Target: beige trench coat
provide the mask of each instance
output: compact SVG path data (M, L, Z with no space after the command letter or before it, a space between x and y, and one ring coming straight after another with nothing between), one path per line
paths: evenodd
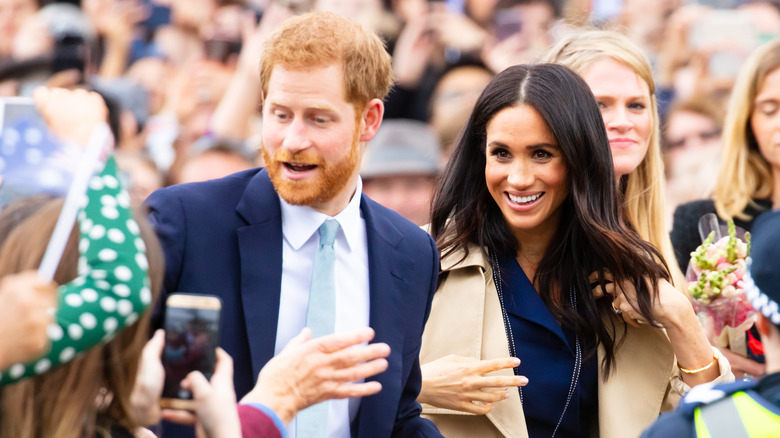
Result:
M509 349L499 303L489 262L477 247L473 247L465 261L455 264L462 257L462 251L442 260L442 271L449 271L447 278L439 287L433 299L432 309L423 335L420 362L424 364L450 354L454 354L482 360L509 357ZM663 412L675 407L683 392L690 388L681 381L670 342L663 330L650 327L636 328L629 326L625 341L616 353L616 371L605 383L601 377L601 367L599 367L598 396L598 430L591 435L606 438L636 437ZM491 412L483 417L423 404L423 415L437 425L445 437L498 437L527 438L528 434L518 391L509 391L510 398L495 404ZM733 379L728 361L715 350L722 371L718 382ZM500 370L497 374L513 375L510 370ZM599 349L599 364L603 356L603 350Z

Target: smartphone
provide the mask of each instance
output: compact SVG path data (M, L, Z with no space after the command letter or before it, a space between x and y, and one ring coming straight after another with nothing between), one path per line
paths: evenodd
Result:
M162 358L165 375L161 404L163 408L194 410L194 402L190 391L181 387L181 382L191 371L200 371L208 380L213 375L216 361L216 351L219 334L221 307L221 301L217 296L175 293L167 297L164 325L166 337Z
M38 127L46 126L36 108L34 100L30 97L18 97L4 97L0 98L0 139L4 128L12 126L23 121L33 121Z

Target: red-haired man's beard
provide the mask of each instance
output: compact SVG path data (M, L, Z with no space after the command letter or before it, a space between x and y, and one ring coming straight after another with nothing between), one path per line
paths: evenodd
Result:
M264 145L262 151L270 179L277 193L288 203L292 205L309 205L318 204L330 201L343 190L359 164L359 145L357 136L355 136L348 155L338 162L334 163L326 163L322 157L308 150L292 153L285 150L279 150L272 157ZM283 167L285 162L298 164L317 165L315 177L302 180L291 180L284 177Z

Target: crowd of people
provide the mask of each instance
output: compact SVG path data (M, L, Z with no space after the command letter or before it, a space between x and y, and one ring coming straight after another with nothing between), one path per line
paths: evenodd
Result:
M0 437L162 436L253 437L533 437L722 436L780 436L780 281L773 266L780 237L780 2L743 0L713 2L561 0L82 0L0 0L0 314ZM703 240L700 219L709 213L754 234L743 289L757 311L754 324L717 333L697 315L688 292L691 255ZM164 346L186 336L166 331L167 299L177 293L218 296L221 308L213 370L177 369L180 391L193 399L188 410L160 406L166 379ZM72 201L79 210L52 280L37 272ZM101 129L111 130L95 169L78 170ZM17 102L32 102L38 115L15 119ZM82 175L86 193L72 193Z

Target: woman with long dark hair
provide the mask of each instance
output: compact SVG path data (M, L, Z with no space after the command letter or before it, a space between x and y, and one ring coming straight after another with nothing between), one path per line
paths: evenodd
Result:
M664 410L671 407L687 387L730 375L727 361L721 361L703 335L687 297L670 285L670 275L657 249L642 239L623 217L609 145L598 106L586 83L568 68L553 64L512 66L495 77L482 93L436 192L433 204L431 231L442 254L440 284L424 334L421 355L423 386L419 400L445 436L636 436ZM458 410L487 416L467 416Z

